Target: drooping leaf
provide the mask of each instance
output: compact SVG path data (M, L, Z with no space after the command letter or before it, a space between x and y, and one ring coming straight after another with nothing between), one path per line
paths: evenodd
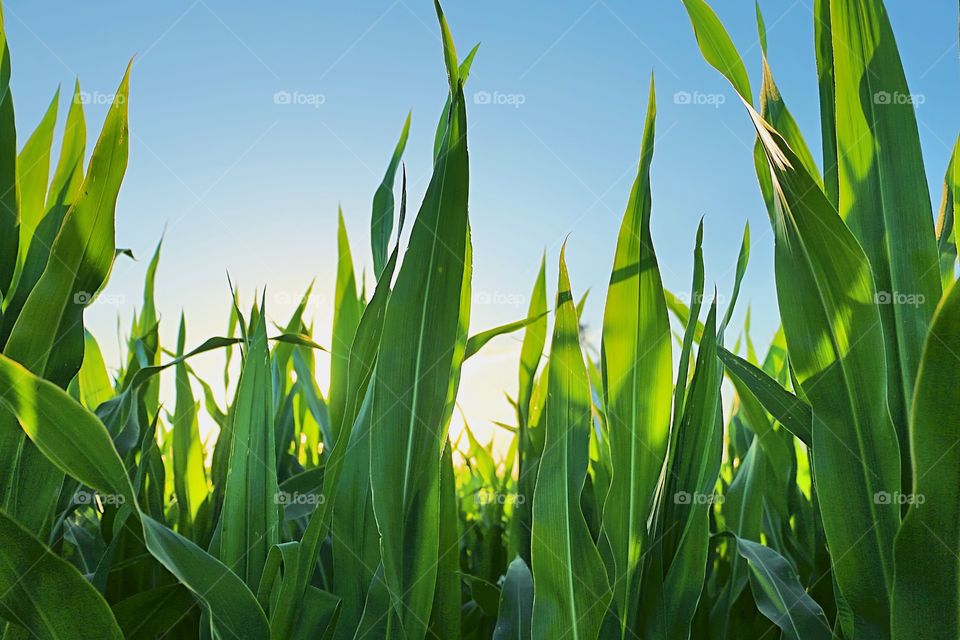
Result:
M795 379L813 411L812 435L814 470L825 532L834 558L834 568L840 591L852 609L856 632L883 639L889 634L889 602L886 595L892 585L892 547L900 517L897 505L875 503L877 492L900 492L900 454L895 431L885 400L887 383L882 331L870 265L862 248L787 144L755 111L748 107L771 167L778 209L775 251L775 270L781 316Z
M4 512L0 510L0 617L27 630L34 637L48 639L64 639L77 637L78 626L90 637L119 640L124 637L106 601L74 567L50 551L34 536Z
M759 610L780 628L785 639L794 640L828 640L833 637L831 628L821 607L803 588L794 570L784 558L771 548L747 539L737 538L736 543L738 552L749 563L751 587Z
M938 255L928 185L924 169L913 99L907 84L894 35L882 0L831 0L830 5L834 57L837 154L839 161L839 213L863 248L871 267L876 290L886 358L888 406L899 438L905 485L909 485L908 415L924 340L935 308L941 296Z

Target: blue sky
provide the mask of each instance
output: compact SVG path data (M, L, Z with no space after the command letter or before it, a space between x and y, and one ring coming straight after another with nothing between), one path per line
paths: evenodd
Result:
M114 362L118 316L126 328L139 299L147 259L166 224L167 230L158 283L163 339L172 345L181 308L188 316L188 344L224 331L229 300L226 271L248 297L266 285L271 315L281 322L312 279L318 277L312 311L322 341L330 322L336 246L336 210L341 203L359 267L367 264L370 203L408 110L414 114L407 154L411 202L417 204L429 178L433 133L446 89L433 3L426 0L246 3L217 0L175 0L153 3L6 0L5 13L13 64L13 86L21 142L36 124L59 82L67 90L77 76L91 101L86 110L93 138L128 58L135 54L130 107L132 153L117 216L117 245L132 248L141 260L117 262L105 302L90 309L89 324ZM650 71L656 73L659 113L653 177L653 233L665 285L679 294L689 288L696 223L704 216L707 281L728 292L744 222L753 228L752 256L737 320L750 303L757 345L767 342L777 325L772 269L772 239L753 173L751 124L725 81L702 60L681 1L446 2L445 10L461 55L482 42L467 89L471 164L471 214L475 248L473 328L480 329L522 317L541 254L546 249L552 285L560 245L569 234L568 256L575 291L593 290L585 318L596 338L617 231L637 164ZM957 4L945 1L907 2L887 1L911 90L922 97L917 115L934 205L958 126ZM819 159L819 112L813 53L812 0L763 0L773 74ZM510 417L500 389L515 391L517 341L504 338L464 372L463 409L481 431L490 420ZM752 1L714 0L714 6L744 56L755 87L759 86L759 53ZM197 366L214 377L220 364L212 356ZM291 94L295 104L276 104L277 92ZM685 105L676 96L683 93L706 97Z

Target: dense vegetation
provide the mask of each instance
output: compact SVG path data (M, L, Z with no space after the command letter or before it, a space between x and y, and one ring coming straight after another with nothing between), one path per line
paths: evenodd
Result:
M706 289L699 229L689 306L663 288L650 231L656 100L652 83L638 169L616 244L597 359L582 345L578 305L561 251L553 305L542 265L525 319L469 337L471 261L467 116L463 90L476 48L460 63L438 4L450 96L438 126L432 179L417 213L409 215L402 167L406 126L372 203L371 232L376 287L361 292L341 218L333 336L313 336L303 305L277 330L262 297L246 304L236 295L227 331L188 350L184 318L176 345L160 345L154 291L160 248L149 266L142 307L131 328L124 368L111 379L95 338L83 326L83 310L104 287L117 254L114 231L116 201L127 163L128 68L87 165L83 100L72 101L52 178L50 173L57 100L25 143L18 146L10 87L10 56L0 21L0 572L0 627L4 638L516 638L960 639L960 290L955 283L959 165L951 161L936 225L909 90L882 0L817 0L814 8L821 108L822 172L773 81L762 18L758 15L763 82L756 100L743 62L719 20L703 0L684 0L703 57L729 79L757 132L754 159L775 240L775 272L782 327L764 354L729 322L750 257L746 231L729 306L721 311ZM463 363L492 339L512 331L523 334L517 388L507 389L517 410L509 453L500 460L467 429L456 443L447 436ZM190 366L190 357L214 350L243 362L227 408ZM329 345L331 388L315 383L318 343ZM175 406L161 405L160 371L173 370ZM197 425L202 410L220 425L207 451ZM736 393L728 411L720 400L723 383Z

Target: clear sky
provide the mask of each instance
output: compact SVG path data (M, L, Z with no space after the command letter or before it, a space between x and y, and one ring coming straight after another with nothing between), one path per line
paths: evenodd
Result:
M117 362L117 317L126 331L140 296L147 259L166 225L167 230L157 286L163 341L172 346L180 310L187 312L189 345L224 331L229 303L226 271L249 301L255 288L269 287L268 314L282 323L311 279L318 277L311 313L321 342L329 342L338 203L342 204L358 267L369 265L368 232L371 201L408 110L414 115L406 158L414 210L429 179L433 133L446 90L436 17L430 0L236 2L228 0L166 0L162 2L7 0L4 5L13 65L13 86L21 143L35 126L59 83L67 94L77 76L86 94L91 145L129 56L136 55L132 79L130 164L117 212L117 245L133 249L140 261L118 260L105 299L88 312L88 322L112 363ZM656 73L659 104L658 135L653 170L653 234L665 285L680 294L690 287L692 246L698 219L704 215L707 280L728 293L743 225L750 220L753 252L736 320L750 304L758 347L769 339L778 324L772 273L772 238L752 169L752 127L726 82L702 60L681 0L541 2L448 0L444 6L460 55L482 42L467 89L471 170L470 210L475 248L473 329L478 330L523 317L541 254L547 252L552 297L559 246L569 234L568 256L575 293L592 290L585 317L596 345L617 231L636 169L651 69ZM912 93L922 96L917 112L934 206L958 126L957 2L889 0L889 9ZM819 159L819 112L813 52L812 0L761 0L768 30L771 66L786 100ZM516 392L517 340L503 337L465 368L460 401L477 432L490 434L490 421L512 417L501 391ZM752 0L713 0L745 60L755 88L759 86L759 52ZM203 356L195 366L211 380L219 380L219 356ZM294 96L288 104L276 104L278 91ZM60 127L69 104L62 96ZM698 96L684 105L681 93Z

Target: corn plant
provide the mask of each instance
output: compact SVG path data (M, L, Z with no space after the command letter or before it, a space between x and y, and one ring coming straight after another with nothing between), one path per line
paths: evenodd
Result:
M0 17L0 620L3 638L482 639L896 639L960 637L956 425L960 371L960 291L955 283L960 164L951 159L935 224L910 95L882 0L818 0L814 5L823 170L774 83L762 16L757 12L762 84L755 100L745 64L718 17L704 0L683 0L704 59L731 81L757 134L753 160L773 233L780 328L763 352L752 341L749 307L741 330L731 322L750 260L750 229L746 226L727 308L708 289L702 246L705 224L696 229L689 298L665 290L651 232L656 95L652 77L638 163L614 249L599 345L591 345L581 327L587 296L576 298L562 248L555 291L548 285L546 254L534 282L526 317L470 335L472 264L467 111L464 90L478 47L460 60L440 4L436 5L448 91L435 131L432 178L409 224L404 155L412 124L408 114L370 208L372 288L358 274L344 216L339 213L332 335L316 337L307 310L310 288L289 318L273 319L263 290L250 299L233 290L224 334L195 343L181 314L175 345L161 345L155 287L163 272L161 240L148 264L142 304L129 326L121 368L112 374L82 317L125 252L115 245L116 202L127 163L129 66L86 166L86 124L76 85L54 170L50 171L59 95L26 141L18 146L10 87L11 59ZM470 426L451 434L462 369L490 340L522 331L516 387L506 389L516 420L496 427L511 444L503 457ZM215 384L196 375L192 358L220 354L225 376ZM201 413L217 426L216 438L201 439ZM331 384L323 390L315 380L328 359Z

